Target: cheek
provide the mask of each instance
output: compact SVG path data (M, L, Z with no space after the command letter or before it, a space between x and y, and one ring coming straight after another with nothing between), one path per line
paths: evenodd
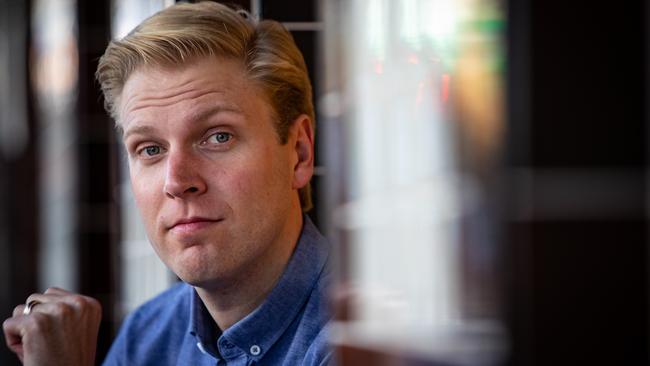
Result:
M158 201L160 196L161 188L157 186L153 180L149 178L146 172L130 170L131 182L131 186L134 197L134 199L146 226L151 226L157 214Z
M259 207L266 206L277 200L284 200L291 191L292 184L291 171L288 167L289 163L281 156L277 150L271 150L264 153L266 158L258 160L256 166L241 172L238 178L240 193L250 197L255 197L254 205Z
M277 194L278 181L281 174L278 174L278 169L274 165L272 161L267 161L264 159L242 159L229 165L231 169L220 169L213 174L213 186L219 187L215 190L221 193L231 206L247 207L251 209L263 206L268 197Z
M217 194L222 196L231 205L241 201L256 200L258 194L259 188L257 188L258 182L260 180L259 171L254 169L249 169L240 166L235 169L229 169L225 171L221 171L214 175L215 178L211 184Z

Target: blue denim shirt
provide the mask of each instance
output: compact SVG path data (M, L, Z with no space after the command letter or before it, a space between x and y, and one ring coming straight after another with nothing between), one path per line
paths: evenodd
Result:
M305 216L302 233L284 273L264 302L255 311L221 333L192 286L183 283L176 285L139 308L126 319L103 364L108 365L192 365L326 365L333 356L328 346L325 326L330 317L326 303L326 293L329 274L328 265L329 245L309 219Z

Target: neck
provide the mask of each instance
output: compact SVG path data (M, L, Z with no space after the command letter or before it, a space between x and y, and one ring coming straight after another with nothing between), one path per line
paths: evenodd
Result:
M231 281L226 285L215 288L207 288L195 287L197 293L205 305L208 311L221 330L225 330L249 314L261 304L275 286L286 267L299 238L303 223L302 212L294 219L290 220L266 252L261 256L260 260L251 265L235 279Z

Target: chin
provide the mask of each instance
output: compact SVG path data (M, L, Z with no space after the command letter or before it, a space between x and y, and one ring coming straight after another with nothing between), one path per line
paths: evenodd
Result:
M177 277L187 284L197 287L203 287L208 283L212 281L211 276L207 276L202 274L194 273L189 273L181 271L174 271Z
M179 277L182 281L194 287L206 290L213 290L226 289L231 286L233 282L223 278L217 277L206 277L190 276L185 278Z
M233 277L228 275L227 271L216 271L215 263L208 267L207 265L181 265L174 268L172 266L172 271L184 282L195 287L204 288L212 288L222 286L231 281L227 280Z

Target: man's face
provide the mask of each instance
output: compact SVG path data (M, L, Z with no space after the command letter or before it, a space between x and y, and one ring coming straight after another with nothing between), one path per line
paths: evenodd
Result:
M303 167L301 148L307 136L311 145L311 130L299 121L290 131L288 144L280 145L274 126L272 109L259 88L246 78L241 65L236 61L214 58L204 58L183 67L147 68L136 70L126 82L119 104L119 122L124 130L124 141L128 152L131 181L136 201L144 220L149 239L160 257L182 280L199 287L219 286L221 281L236 281L257 266L263 265L273 258L274 253L294 244L296 238L286 238L292 226L300 223L301 211L297 190L308 182L311 172L312 159Z

